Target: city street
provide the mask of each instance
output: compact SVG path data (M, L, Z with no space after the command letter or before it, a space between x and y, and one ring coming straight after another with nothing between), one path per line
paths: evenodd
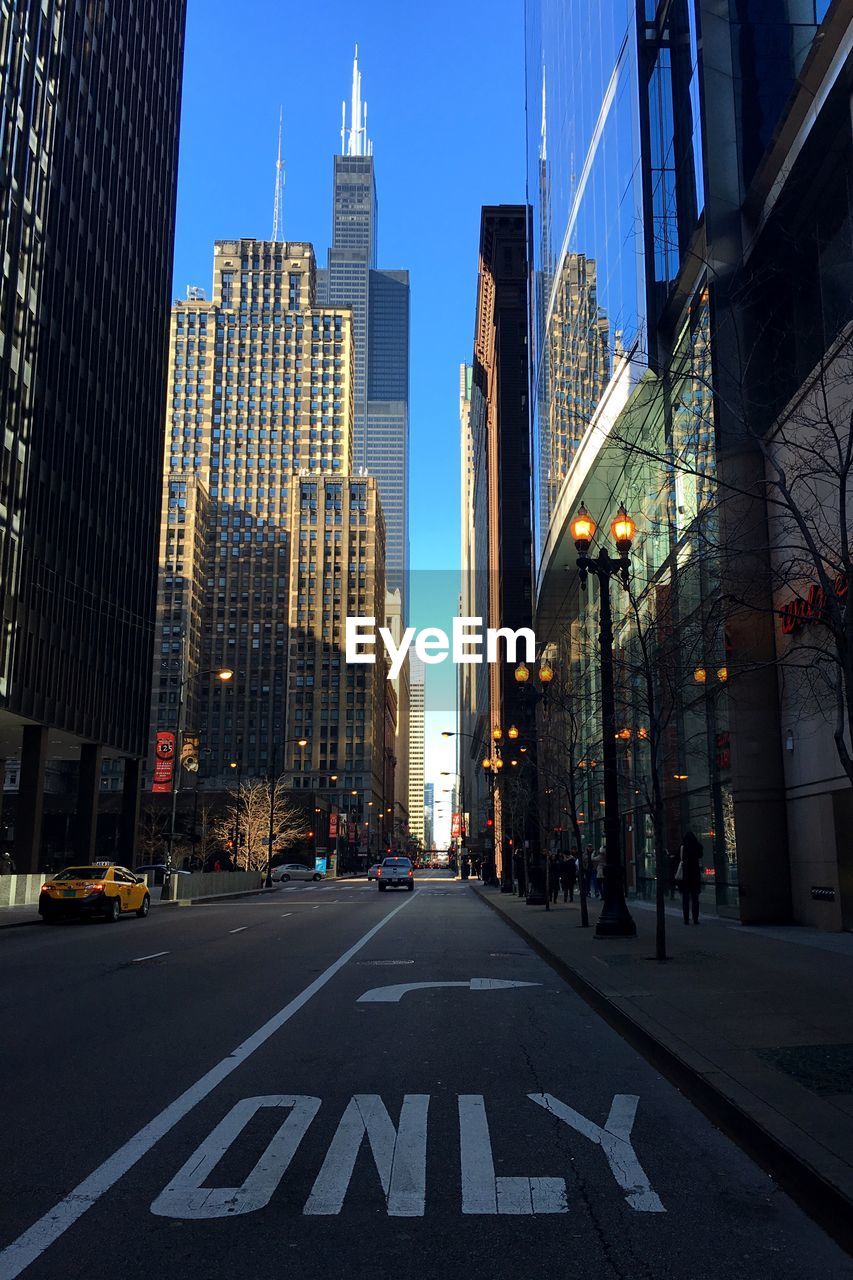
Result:
M8 1087L2 1138L6 1193L0 1206L0 1279L52 1277L264 1280L383 1276L507 1280L522 1276L700 1280L853 1277L853 1263L772 1181L597 1016L466 884L427 871L413 893L379 893L364 880L292 885L257 899L155 910L147 920L10 929L0 935L5 960L3 1077Z

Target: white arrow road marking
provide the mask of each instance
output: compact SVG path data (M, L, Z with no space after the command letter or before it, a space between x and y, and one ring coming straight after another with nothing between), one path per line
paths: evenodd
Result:
M541 983L483 978L473 978L467 981L447 981L417 982L402 984L395 984L371 989L361 995L356 1002L391 1003L399 1002L405 994L417 990L447 988L463 988L473 991L506 989L541 986Z
M462 1188L462 1214L487 1214L522 1215L568 1213L565 1179L546 1177L496 1177L487 1117L483 1095L458 1095Z
M321 1104L319 1097L280 1095L245 1099L237 1103L193 1154L151 1206L151 1212L160 1216L182 1219L208 1219L245 1214L265 1207L269 1202ZM269 1107L290 1109L287 1117L243 1184L236 1188L212 1188L201 1186L258 1110Z
M407 894L403 901L386 915L293 999L146 1125L32 1226L0 1252L0 1280L14 1280L108 1191L200 1102L239 1067L335 976L341 968L402 910L415 899Z
M666 1211L638 1160L630 1139L639 1099L636 1095L615 1095L605 1126L601 1128L550 1094L528 1094L531 1100L559 1118L592 1142L602 1147L612 1173L617 1183L626 1192L625 1201L636 1211L649 1213L661 1213Z
M379 1095L357 1095L352 1098L343 1115L303 1211L304 1215L335 1215L340 1213L365 1134L371 1149L386 1199L389 1216L422 1217L425 1209L427 1122L429 1095L404 1095L397 1131Z

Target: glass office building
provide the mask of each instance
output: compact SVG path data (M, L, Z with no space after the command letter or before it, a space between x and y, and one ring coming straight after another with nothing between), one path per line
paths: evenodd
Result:
M804 126L796 96L808 76L811 95L837 82L847 46L837 11L825 3L717 5L713 22L699 0L527 0L525 15L527 106L527 191L532 210L532 322L531 393L534 427L538 640L553 651L563 695L563 727L550 735L563 772L570 754L583 841L597 848L603 842L597 586L580 589L569 522L583 500L600 527L600 545L608 545L610 520L623 501L638 524L631 558L635 605L614 586L620 812L629 888L650 896L655 879L652 770L663 786L665 845L674 852L690 827L705 845L704 874L718 909L752 920L790 919L791 901L766 510L760 501L735 516L719 495L759 485L761 464L752 425L759 392L770 414L771 352L745 367L740 346L758 308L743 293L750 255L764 253L764 276L784 277L786 266L768 231L768 209L797 163L809 165L800 149ZM568 806L548 814L552 841L568 839ZM755 599L750 616L723 608L746 584Z

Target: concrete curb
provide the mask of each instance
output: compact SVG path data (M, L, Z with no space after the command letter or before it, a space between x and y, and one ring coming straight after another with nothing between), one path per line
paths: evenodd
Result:
M480 899L557 972L578 995L652 1065L684 1094L722 1131L774 1179L784 1191L844 1249L853 1256L853 1202L836 1186L825 1178L808 1162L766 1129L750 1112L738 1106L697 1069L684 1060L671 1046L644 1027L501 908L500 902L472 886Z

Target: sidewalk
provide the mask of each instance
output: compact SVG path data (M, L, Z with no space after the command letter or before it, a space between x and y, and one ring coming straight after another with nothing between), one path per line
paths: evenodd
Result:
M707 915L697 928L684 926L679 904L667 904L667 964L654 961L655 910L648 903L629 903L637 928L637 939L595 940L594 925L601 903L590 901L590 929L581 929L579 905L527 906L519 897L474 883L474 889L541 953L558 964L571 985L644 1053L784 1182L794 1183L836 1223L840 1215L851 1235L853 1196L853 936L794 927L748 927Z

